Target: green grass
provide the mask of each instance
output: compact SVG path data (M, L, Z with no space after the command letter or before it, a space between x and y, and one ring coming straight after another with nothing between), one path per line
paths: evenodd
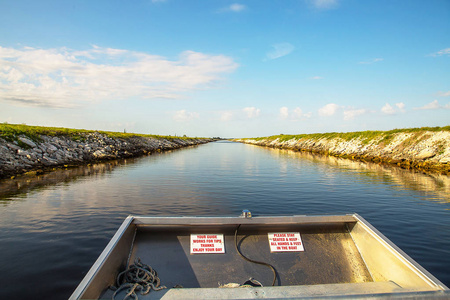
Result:
M105 135L112 138L117 138L128 139L134 137L147 137L170 140L175 139L194 139L189 137L164 136L160 135L140 134L117 132L105 131L97 131L80 129L76 129L53 127L32 126L20 124L14 124L0 123L0 137L9 141L18 141L18 136L25 136L34 141L41 141L40 135L55 136L64 136L69 137L74 140L85 140L87 134L98 133Z
M335 132L327 133L302 134L294 135L284 135L284 134L265 137L249 138L246 139L253 140L273 140L278 139L281 141L287 141L293 139L324 139L331 140L329 139L339 138L344 140L349 141L356 138L360 139L362 143L368 143L374 139L381 138L380 142L388 143L397 133L416 133L428 131L434 132L441 131L450 131L450 126L443 127L428 127L414 128L396 129L388 131L365 131L355 132L339 133Z

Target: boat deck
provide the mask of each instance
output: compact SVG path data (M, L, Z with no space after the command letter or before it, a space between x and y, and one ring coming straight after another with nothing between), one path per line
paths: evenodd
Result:
M151 291L146 295L137 294L140 300L151 299L231 299L337 297L369 298L374 297L413 297L444 298L450 295L446 287L394 245L358 215L339 216L309 216L241 218L237 217L198 218L186 217L128 217L124 222L70 299L111 299L114 292L113 286L118 274L126 269L137 258L157 271L161 284L168 288L160 291ZM300 233L304 251L294 252L271 252L269 233L289 234ZM218 235L221 246L222 234L224 253L191 253L191 235ZM257 279L264 287L234 288L218 288L231 283L242 284L251 278ZM238 253L236 246L249 259L271 264L277 271L277 281L272 287L273 273L269 267L247 261ZM121 291L116 299L123 299L127 292ZM237 244L235 242L235 232L239 225Z
M137 257L157 271L162 284L170 288L180 285L184 288L215 288L228 283L243 283L251 277L261 282L263 286L272 286L273 272L266 266L252 263L245 260L239 255L235 247L234 235L236 226L219 227L215 228L198 226L178 228L168 227L144 227L138 228L131 252L130 263ZM372 279L347 229L345 224L328 224L320 226L274 226L266 227L247 225L243 226L239 229L237 241L241 251L244 255L251 259L268 263L274 266L278 274L276 285L284 286L370 282ZM224 234L225 254L190 254L190 233L199 234ZM305 250L301 252L279 252L271 253L268 238L268 232L300 232ZM103 296L110 299L110 292ZM152 291L149 296L159 292Z
M243 254L252 259L268 263L274 266L280 278L276 285L293 285L366 282L372 279L350 235L342 225L304 228L300 226L294 226L287 228L278 228L256 229L247 225L239 228L238 244ZM265 286L272 285L273 274L269 267L249 262L240 257L235 248L234 235L235 228L219 229L206 232L200 228L185 228L182 233L178 230L154 230L150 229L138 231L132 253L131 262L137 257L157 270L163 284L170 286L180 285L184 287L195 288L199 287L206 288L217 287L221 284L232 283L242 283L251 277L255 278ZM225 241L225 254L190 254L190 233L223 233ZM301 252L281 252L271 253L267 233L272 231L281 232L300 232L305 250Z

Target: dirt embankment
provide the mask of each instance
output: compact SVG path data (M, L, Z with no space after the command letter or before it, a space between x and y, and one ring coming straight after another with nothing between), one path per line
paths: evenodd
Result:
M384 163L394 164L403 168L414 169L429 172L435 172L445 174L450 174L450 131L445 130L439 131L417 130L416 131L394 132L380 132L368 138L366 132L356 133L352 134L352 138L348 138L349 134L335 135L302 135L301 137L291 136L283 136L249 139L240 139L234 140L243 143L276 148L289 149L300 151L305 151L353 159Z
M17 140L9 141L0 137L0 178L4 178L31 171L39 173L56 167L85 164L96 161L108 160L139 156L149 154L156 151L161 151L174 149L211 142L214 139L178 138L173 138L169 139L137 136L128 138L122 138L112 137L96 132L90 133L81 133L81 139L75 140L71 137L65 136L53 136L41 135L38 140L30 138L24 135L17 137Z

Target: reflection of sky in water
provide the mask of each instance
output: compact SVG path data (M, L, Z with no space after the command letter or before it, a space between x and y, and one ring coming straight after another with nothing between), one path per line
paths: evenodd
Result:
M450 265L449 176L427 175L380 165L291 151L264 148L226 142L221 142L166 153L66 170L60 170L33 178L22 178L0 181L0 242L0 264L4 269L13 270L11 274L0 274L0 281L8 288L0 291L0 298L7 298L20 290L19 281L33 282L28 292L20 291L26 298L35 298L36 294L53 295L55 299L67 298L97 257L125 217L130 214L151 215L238 215L243 208L250 209L255 215L294 214L336 214L357 212L367 219L404 250L447 284L450 280L447 270ZM14 270L29 269L25 274Z

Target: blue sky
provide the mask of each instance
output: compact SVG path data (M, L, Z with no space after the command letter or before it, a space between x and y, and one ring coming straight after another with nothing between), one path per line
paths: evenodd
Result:
M118 131L171 135L245 137L338 131L387 130L396 128L450 125L450 0L419 1L295 0L272 1L180 0L155 0L117 1L107 0L48 1L0 0L0 122Z

